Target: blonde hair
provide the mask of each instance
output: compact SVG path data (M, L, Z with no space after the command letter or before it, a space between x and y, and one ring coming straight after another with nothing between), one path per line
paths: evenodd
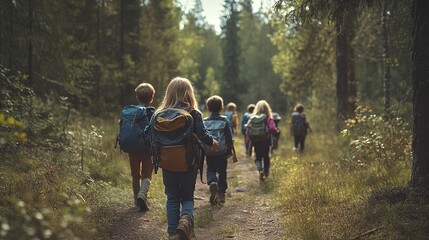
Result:
M226 107L227 110L231 111L235 111L236 109L237 108L235 103L233 102L229 102Z
M163 110L167 108L171 108L181 103L187 105L187 107L193 109L198 110L198 104L194 94L194 90L191 83L188 79L180 77L175 77L177 78L172 79L168 85L163 99L157 111L157 112Z
M264 114L268 117L271 117L272 119L272 111L270 106L267 101L263 100L259 100L261 101L258 101L253 112L253 114L257 115L258 114Z
M136 87L135 92L137 100L141 103L148 104L152 102L155 93L155 89L154 88L151 84L147 83L141 83Z

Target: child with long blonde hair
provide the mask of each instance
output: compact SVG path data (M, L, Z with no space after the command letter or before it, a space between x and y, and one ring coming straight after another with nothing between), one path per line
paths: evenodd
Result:
M260 181L264 181L269 176L270 162L269 151L271 144L271 140L268 134L268 137L262 140L258 141L252 141L252 145L254 146L255 156L255 162L257 169L259 173L259 177ZM274 122L272 115L272 111L270 106L267 101L263 100L257 101L257 103L253 112L253 116L259 116L263 114L266 116L265 123L269 133L270 134L274 134L279 132ZM251 121L249 118L249 122Z
M190 239L193 234L194 220L194 195L196 180L196 172L194 167L187 170L179 170L161 166L163 177L163 181L165 188L165 193L167 196L166 208L167 214L169 239ZM198 105L191 82L187 78L177 77L170 81L168 85L162 102L154 115L155 117L164 110L169 109L177 109L188 111L193 119L193 131L198 137L199 141L218 149L218 142L210 136L204 126L201 112L198 109ZM172 162L181 154L174 152L168 160Z

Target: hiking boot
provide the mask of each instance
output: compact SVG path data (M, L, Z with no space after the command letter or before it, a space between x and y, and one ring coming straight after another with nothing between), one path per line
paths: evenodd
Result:
M219 193L218 196L219 202L221 203L225 203L225 193Z
M142 198L138 197L140 198L137 198L137 204L140 209L141 212L145 212L149 210L149 208L147 202L147 201Z
M264 169L264 179L268 178L269 174L269 171L267 170L265 171Z
M179 224L176 230L176 232L180 237L181 240L190 240L193 235L193 218L189 215L185 215L187 214L183 215L182 215L179 221Z
M137 198L138 198L138 194L140 190L140 181L135 179L133 179L132 186L134 198L134 204L137 208L138 207Z
M180 240L180 236L176 233L168 233L168 240Z
M140 209L141 212L144 212L149 210L149 208L147 202L147 194L149 190L151 182L150 180L151 179L145 178L141 180L141 187L138 193L137 198L137 204Z
M218 186L217 182L212 182L209 187L210 193L211 194L210 197L210 201L211 205L215 205L217 201L218 187Z
M262 183L265 179L264 171L260 170L262 171L259 171L259 179Z

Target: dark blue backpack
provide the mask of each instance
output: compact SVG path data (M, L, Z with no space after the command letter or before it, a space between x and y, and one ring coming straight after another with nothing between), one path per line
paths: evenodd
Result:
M204 119L204 124L209 133L213 138L219 142L219 147L217 150L213 150L209 145L203 144L206 156L211 157L217 156L221 156L226 154L228 150L228 147L226 141L225 129L227 126L227 118L225 117L222 119L210 119L208 118Z
M295 113L292 113L292 132L295 136L296 135L302 136L307 134L307 129L305 116L302 114L297 112L293 112Z
M117 138L117 143L119 143L120 149L125 152L130 153L139 153L148 152L149 148L145 139L144 131L146 127L149 123L151 112L153 115L154 108L147 108L142 105L130 105L123 108L121 112L121 118L119 123L120 127L119 132Z

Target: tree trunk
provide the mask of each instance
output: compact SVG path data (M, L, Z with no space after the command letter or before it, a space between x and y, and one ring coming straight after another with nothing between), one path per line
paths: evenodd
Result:
M383 2L381 18L382 35L383 47L383 86L384 107L384 111L386 116L390 115L389 114L390 104L390 65L388 37L387 26L387 22L388 18L387 13L387 0L384 0Z
M28 10L28 61L28 71L29 87L33 89L33 48L32 44L33 30L33 0L29 0L28 3L29 3ZM33 113L33 99L30 97L29 119L32 119Z
M31 88L33 85L33 65L32 56L33 50L32 41L33 29L32 25L33 17L33 5L32 0L29 0L29 4L28 15L29 19L28 20L28 28L29 33L28 38L28 69L29 87Z
M351 45L353 37L353 31L351 28L342 30L338 18L337 20L336 26L337 32L336 47L337 53L336 57L337 77L336 89L337 95L337 110L338 118L340 123L346 119L354 115L355 104L356 98L356 85L354 67L354 62L353 60L354 56L352 45ZM338 126L341 127L341 124Z
M12 61L14 42L13 33L14 35L14 28L15 6L12 0L11 0L10 5L10 16L9 35L9 42L8 61L8 68L12 71L15 69L12 69Z
M411 183L412 187L423 190L429 190L429 104L429 72L428 68L429 58L429 1L425 0L413 0L412 16L412 46L411 50L412 58L412 74L413 96L413 146L412 144L413 160Z
M125 81L125 74L124 69L125 71L124 60L125 49L124 36L124 15L125 1L127 0L121 0L120 3L120 53L119 55L121 75L120 84L119 90L120 89L121 106L125 106L125 98L124 94L125 88L124 89Z

